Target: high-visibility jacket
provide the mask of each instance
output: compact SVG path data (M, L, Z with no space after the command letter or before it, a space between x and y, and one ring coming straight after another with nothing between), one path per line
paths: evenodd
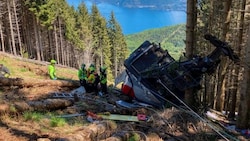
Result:
M80 68L78 71L78 78L81 80L87 80L87 70L85 69Z
M54 64L50 64L48 67L48 72L51 80L52 79L56 79L56 72L55 65Z
M106 72L102 72L101 74L100 72L100 83L102 84L106 84L107 82L107 76Z
M87 71L87 76L88 78L90 74L94 72L95 72L95 67L94 66L90 66Z
M90 73L87 80L89 82L87 83L93 84L95 81L95 77L94 73Z

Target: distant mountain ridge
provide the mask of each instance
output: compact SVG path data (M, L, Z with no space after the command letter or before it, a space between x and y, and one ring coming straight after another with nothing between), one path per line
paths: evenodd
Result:
M107 3L118 6L130 8L147 8L157 10L177 11L186 11L186 7L187 3L186 0L88 0L86 1L90 1L94 3Z

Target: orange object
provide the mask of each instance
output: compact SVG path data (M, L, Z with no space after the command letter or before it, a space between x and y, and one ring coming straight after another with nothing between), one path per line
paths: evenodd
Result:
M103 119L101 117L96 114L92 113L94 112L87 111L88 116L92 117L94 119Z

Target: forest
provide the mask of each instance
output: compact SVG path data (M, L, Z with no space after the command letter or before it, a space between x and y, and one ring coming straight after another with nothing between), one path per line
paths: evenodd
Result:
M120 27L115 18L114 13L110 13L110 18L107 22L101 15L96 5L92 6L90 14L83 2L77 9L69 6L65 0L51 0L47 1L41 0L0 0L0 51L6 53L21 57L35 60L41 62L46 62L52 59L56 59L58 64L69 67L78 68L82 63L89 64L94 63L98 68L104 65L108 67L108 78L112 81L124 70L123 63L126 58L129 54L129 50L124 36ZM192 107L194 103L199 103L198 110L201 112L211 109L225 113L228 119L235 122L237 129L250 129L250 66L250 0L229 0L225 1L207 0L187 0L187 19L185 31L185 59L191 59L196 55L203 56L210 53L215 48L204 40L203 36L207 33L214 35L227 42L240 58L240 63L234 63L226 58L222 57L219 65L216 69L216 73L209 75L205 75L202 81L201 88L198 92L191 89L186 90L185 95L185 102Z

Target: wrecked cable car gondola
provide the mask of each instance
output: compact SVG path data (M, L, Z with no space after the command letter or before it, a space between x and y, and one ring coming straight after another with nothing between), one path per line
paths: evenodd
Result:
M181 101L177 99L184 99L185 90L191 88L198 89L200 85L200 81L202 80L202 75L206 74L211 74L215 72L216 68L220 62L220 56L223 55L227 56L235 62L239 62L239 57L235 54L228 44L228 43L220 40L216 37L209 34L207 34L203 37L216 47L210 54L204 57L196 56L189 60L180 62L175 60L167 51L162 49L160 45L157 45L148 41L146 41L142 44L125 60L124 65L126 69L123 76L125 76L123 82L121 90L124 94L137 101L145 103L157 107L164 107L167 101L172 102L176 104Z

